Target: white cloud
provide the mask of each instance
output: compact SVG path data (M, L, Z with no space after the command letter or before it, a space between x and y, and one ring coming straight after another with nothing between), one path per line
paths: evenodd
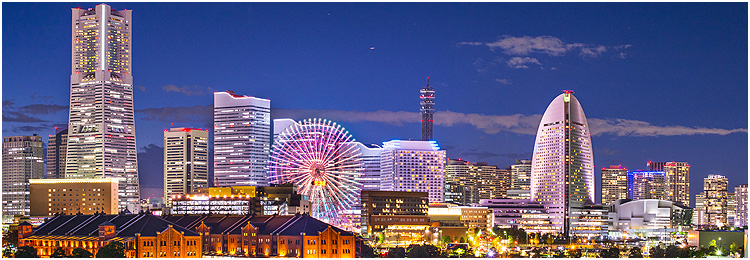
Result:
M538 37L526 36L517 37L506 35L502 35L497 41L484 43L480 42L462 42L457 44L475 46L483 45L487 46L491 49L502 49L505 54L512 55L528 55L536 53L546 54L552 56L562 56L574 51L578 51L580 56L585 57L598 57L610 48L604 45L580 43L566 43L559 38L552 36L536 36ZM628 44L610 47L620 51L622 57L624 57L624 50L632 46Z
M527 68L529 67L525 64L534 64L541 65L541 63L537 60L539 59L528 57L514 57L507 61L508 66L514 68Z
M504 79L496 78L495 81L499 83L505 85L509 85L513 83L508 79Z

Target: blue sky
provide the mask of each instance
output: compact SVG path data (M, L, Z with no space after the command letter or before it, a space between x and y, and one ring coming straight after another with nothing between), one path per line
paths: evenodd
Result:
M551 100L565 89L572 89L582 105L591 126L598 185L601 167L619 163L630 169L644 169L647 161L687 161L691 165L691 194L701 191L703 178L713 173L730 176L730 188L747 182L748 150L748 52L747 3L258 3L111 3L112 8L133 10L133 74L135 86L136 129L143 197L160 193L162 130L171 126L210 127L213 92L226 90L271 99L274 118L317 116L331 119L345 126L356 139L368 143L420 137L418 94L427 76L437 92L435 138L451 157L508 166L518 158L531 158L537 122ZM70 71L70 7L93 7L96 3L3 3L2 82L3 136L54 133L54 125L66 125Z

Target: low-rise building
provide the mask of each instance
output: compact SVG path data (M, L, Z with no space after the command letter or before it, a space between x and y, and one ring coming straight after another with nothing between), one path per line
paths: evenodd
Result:
M105 178L101 179L29 179L30 197L30 215L48 217L58 213L63 214L93 214L97 213L114 214L118 213L118 179L110 178Z
M591 240L604 240L608 234L608 205L592 204L585 204L581 207L571 209L571 222L570 233L575 238L584 239L588 241Z
M476 206L486 207L493 211L494 225L501 228L512 228L523 229L528 232L541 233L553 233L557 231L551 224L549 215L542 204L525 199L491 199L489 200L481 200Z
M63 249L69 256L75 248L81 248L95 255L103 246L116 241L125 244L125 257L134 258L148 257L161 258L202 258L202 251L201 235L153 215L141 213L143 214L127 214L113 215L101 214L85 215L81 214L73 215L55 215L36 228L32 228L31 224L26 223L19 226L19 246L33 246L40 257L49 257L58 246Z
M493 211L486 207L455 206L448 204L442 204L438 205L432 205L429 207L428 214L431 222L439 222L441 226L456 226L456 224L472 229L477 228L487 230L493 228L494 216Z
M684 206L680 203L671 201L654 199L636 200L623 199L613 202L609 207L609 221L608 228L610 237L625 238L631 237L654 238L661 238L668 237L672 232L689 230L692 222L692 209Z
M275 215L271 216L205 215L179 215L163 216L164 219L178 224L202 234L203 255L220 256L285 257L326 258L355 258L354 234L325 223L306 214L297 214L286 216Z
M310 213L310 203L308 197L296 193L295 187L291 184L284 184L266 187L244 186L218 187L213 187L206 189L194 194L184 195L173 195L172 200L172 207L169 214L226 214L249 215L293 215L299 213Z

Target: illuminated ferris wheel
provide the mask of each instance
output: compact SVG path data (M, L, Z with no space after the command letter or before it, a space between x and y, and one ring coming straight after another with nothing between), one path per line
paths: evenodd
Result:
M359 204L359 196L361 189L361 185L358 180L363 171L363 162L360 150L354 143L354 139L343 127L329 120L314 118L293 124L282 132L274 143L269 163L269 180L271 184L295 183L299 194L308 196L311 203L311 215L323 221L347 230L355 230L355 224L344 215Z

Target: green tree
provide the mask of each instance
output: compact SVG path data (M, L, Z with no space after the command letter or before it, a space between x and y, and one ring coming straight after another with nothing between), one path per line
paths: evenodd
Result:
M738 249L736 244L734 241L730 246L730 250L731 252L735 252L739 250L736 249Z
M679 250L678 255L679 258L689 258L691 254L690 255L690 250L687 248L683 248Z
M360 257L363 258L375 258L376 256L374 251L372 247L371 247L365 243L363 243L361 247Z
M72 250L71 255L70 257L77 258L90 258L94 255L92 253L82 248L76 248Z
M53 258L64 258L68 257L65 252L65 250L61 247L57 247L53 252L50 257Z
M664 256L664 250L657 246L655 247L651 247L649 251L650 257L653 258L663 258Z
M18 230L16 229L17 230L10 231L3 233L2 234L2 242L3 246L7 247L8 246L12 246L17 247L18 245Z
M443 244L447 244L452 242L453 241L449 236L445 236L445 235L441 237L441 243Z
M713 246L714 247L718 246L717 245L717 241L714 239L709 242L709 247Z
M115 242L111 242L106 245L100 249L99 250L96 255L96 258L125 258L125 247L123 243L116 241Z
M580 258L582 257L582 253L581 250L576 249L572 249L574 250L569 251L569 257L574 258Z
M671 245L667 247L665 251L665 257L668 258L675 258L677 257L679 253L679 249L675 246L673 245Z
M459 242L460 243L466 243L466 241L464 237L460 237Z
M548 236L545 242L550 245L554 243L555 239L553 237L549 236Z
M620 251L619 249L615 247L611 247L611 248L604 250L603 249L600 253L600 257L605 258L619 258L620 256Z
M441 249L433 245L423 245L422 247L424 248L427 253L428 256L426 257L431 258L437 258L441 257Z
M392 248L388 250L387 257L390 258L404 258L406 255L405 249L400 247L395 247L397 248Z
M15 258L38 258L37 252L35 248L30 246L23 246L18 248L18 249L14 255Z
M406 254L407 258L427 258L430 256L429 255L425 248L419 245L412 245L407 251L409 252Z
M632 247L629 253L629 258L643 258L641 251L642 250L638 247Z

